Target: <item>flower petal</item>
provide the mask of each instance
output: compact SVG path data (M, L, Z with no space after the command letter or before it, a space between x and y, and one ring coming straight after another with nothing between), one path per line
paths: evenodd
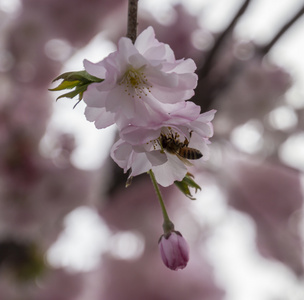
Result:
M115 114L106 111L105 108L86 107L85 110L85 115L88 121L95 122L95 125L97 129L102 129L107 127L115 123L115 118L114 120Z
M102 61L98 63L93 63L85 59L83 62L84 67L85 69L89 74L98 78L104 79L105 78L106 70L104 66L104 65L103 61Z
M146 129L145 127L129 126L121 130L120 135L121 137L129 143L133 145L138 145L147 143L158 138L160 134L160 128L158 129Z
M134 161L134 152L132 148L129 144L122 140L118 140L112 147L111 150L110 155L115 162L122 168L123 168L125 173L127 172L127 171L131 166Z
M130 175L132 176L136 176L147 172L151 169L152 165L150 161L147 158L146 153L135 153L134 156L134 161L132 165L132 170Z
M167 237L165 233L161 238L159 242L159 248L162 260L167 267L173 270L183 269L187 264L189 260L189 247L186 241L179 232L172 231Z
M142 55L147 59L154 61L158 61L162 60L173 61L176 59L172 50L168 45L161 43L156 39L155 38L155 34L154 29L150 26L139 35L138 36L135 42L135 46Z
M94 83L90 85L89 85L86 91L84 92L83 97L84 102L90 107L98 107L100 108L105 106L105 101L107 97L108 93L108 91L102 92L104 91L100 91L97 89L98 85L103 84L101 83Z
M174 155L168 154L167 156L168 160L165 164L158 166L152 167L152 172L153 170L156 179L159 184L165 187L172 185L176 180L181 181L185 176L187 172L187 168L183 163L182 161L178 159L178 157Z
M115 113L119 112L121 114L127 117L128 118L133 118L135 115L135 110L134 99L132 99L132 95L128 95L125 91L123 86L118 85L114 88L108 93L105 106L107 111L109 111Z

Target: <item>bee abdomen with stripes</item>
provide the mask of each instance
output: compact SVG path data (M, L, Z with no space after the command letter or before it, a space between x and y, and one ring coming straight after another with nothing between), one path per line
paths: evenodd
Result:
M178 153L181 157L192 160L200 159L203 155L202 154L199 150L192 148L184 146L179 149L179 153Z

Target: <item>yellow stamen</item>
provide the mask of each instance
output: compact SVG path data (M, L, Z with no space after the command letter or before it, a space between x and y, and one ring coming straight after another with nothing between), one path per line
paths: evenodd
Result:
M150 91L151 93L150 88L152 87L149 83L143 71L144 67L138 68L140 69L135 69L131 66L125 73L119 83L119 85L124 85L125 89L124 90L128 95L133 97L133 99L136 95L138 98L142 98L143 94L145 97Z

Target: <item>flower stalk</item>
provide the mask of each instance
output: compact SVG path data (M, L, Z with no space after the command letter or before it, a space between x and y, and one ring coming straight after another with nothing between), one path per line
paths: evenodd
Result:
M128 3L128 17L127 34L126 36L131 39L131 40L134 45L137 35L137 18L138 4L138 0L129 0Z
M155 176L152 170L149 170L148 172L149 174L154 187L160 204L162 211L164 222L163 221L163 226L164 234L168 234L174 230L174 225L170 219L167 212L164 202L162 198L161 191L160 193L159 187L155 178Z

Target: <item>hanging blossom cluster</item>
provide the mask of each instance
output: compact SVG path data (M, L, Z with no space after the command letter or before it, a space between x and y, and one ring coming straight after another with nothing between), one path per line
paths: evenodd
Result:
M158 183L163 186L170 186L176 181L181 181L187 173L187 167L192 165L193 161L200 162L208 159L208 150L209 138L214 134L211 122L214 117L215 109L205 113L200 113L200 107L188 101L194 94L194 89L197 84L196 65L192 59L186 59L176 60L173 52L169 45L160 42L156 39L153 27L148 27L137 38L134 44L127 37L122 37L119 41L117 50L98 63L94 63L84 60L84 66L86 71L91 77L101 79L91 84L83 94L83 99L87 105L85 113L87 119L95 123L96 128L101 129L116 123L119 130L119 139L113 146L111 150L111 157L126 172L130 169L130 177L145 173L152 170Z
M215 109L201 114L201 108L189 100L194 94L194 90L197 84L196 65L192 59L186 59L176 60L172 49L167 45L158 41L152 27L149 27L137 37L134 45L129 38L123 37L119 41L117 50L98 63L84 61L85 71L64 73L54 80L65 79L58 87L51 90L76 89L59 97L65 97L72 98L78 94L80 100L84 99L86 106L85 114L87 119L95 124L96 128L101 129L116 124L119 130L119 139L113 146L111 150L111 158L126 172L130 171L128 185L134 176L148 172L155 188L162 208L164 220L163 226L164 232L159 241L159 248L164 265L173 270L183 269L187 265L189 258L189 247L180 232L176 231L166 211L157 183L165 187L176 183L186 196L192 198L188 187L201 188L191 179L192 175L188 171L188 167L202 162L208 159L208 149L209 139L213 134L213 128L211 122L214 117Z

